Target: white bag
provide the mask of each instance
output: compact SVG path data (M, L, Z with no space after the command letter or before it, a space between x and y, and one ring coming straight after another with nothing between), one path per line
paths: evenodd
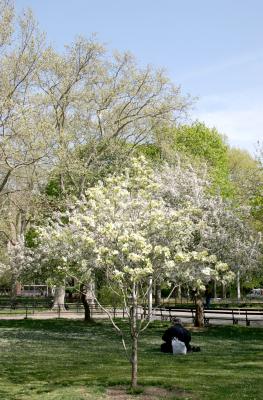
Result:
M176 338L173 338L172 340L172 344L173 354L185 354L187 353L187 349L185 343L181 341Z

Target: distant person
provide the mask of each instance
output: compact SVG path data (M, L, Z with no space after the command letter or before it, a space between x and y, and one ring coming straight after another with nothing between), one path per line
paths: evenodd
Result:
M180 319L175 317L172 320L173 325L165 331L161 339L165 342L161 344L161 351L165 353L173 353L172 342L173 338L175 338L184 343L188 352L196 351L200 351L200 347L191 347L190 343L191 339L191 335L189 331L183 327L182 323Z

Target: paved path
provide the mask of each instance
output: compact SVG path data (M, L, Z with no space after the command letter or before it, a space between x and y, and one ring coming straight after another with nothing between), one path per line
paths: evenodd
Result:
M33 313L29 312L27 316L28 319L47 319L60 318L75 319L82 320L84 317L84 312L78 311L80 312L65 311L61 312L51 311L35 312ZM218 319L218 315L215 310L214 314L210 309L209 318L209 323L212 325L232 325L233 321L229 315L229 310L225 310L225 315L223 312L224 310L220 310L220 319ZM21 320L26 318L26 313L19 313L19 314L15 311L11 311L7 313L0 312L0 320ZM180 311L176 311L175 314L176 316L180 317L183 323L192 323L192 313L189 311L181 309ZM263 312L258 312L259 315L253 315L253 319L250 324L250 326L254 326L263 327ZM107 314L100 311L98 311L92 315L94 319L106 319L108 318ZM169 319L169 311L162 313L163 317L161 319L160 315L154 316L153 315L153 319L158 320L164 320ZM116 310L116 317L123 317L123 313L122 310ZM247 325L245 320L241 315L241 319L237 321L241 325Z

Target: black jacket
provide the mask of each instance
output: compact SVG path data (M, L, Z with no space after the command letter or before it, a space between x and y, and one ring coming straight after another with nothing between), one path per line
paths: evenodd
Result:
M190 332L181 325L180 324L176 324L166 330L163 335L162 338L166 343L171 344L172 340L174 337L181 341L185 343L187 350L191 349L190 348L191 335Z

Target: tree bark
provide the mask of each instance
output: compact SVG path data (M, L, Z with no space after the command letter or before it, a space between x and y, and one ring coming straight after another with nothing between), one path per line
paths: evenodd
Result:
M20 296L22 293L22 287L21 282L16 282L15 285L15 292L16 296Z
M136 333L133 337L132 346L132 353L131 357L132 369L132 385L131 383L132 388L136 388L137 387L137 383L138 365L138 337Z
M56 287L55 288L54 299L53 303L52 310L55 310L60 309L61 311L65 311L65 287L63 286L58 286Z
M200 293L196 293L195 298L195 323L195 327L204 327L204 308L202 296L201 297Z
M181 286L179 283L177 290L177 294L178 302L181 302L182 304L182 297ZM187 302L189 299L189 288L187 291Z
M91 312L89 304L89 295L90 291L88 285L86 285L82 284L80 289L81 291L81 299L84 309L85 312L84 317L84 321L89 322L91 321Z
M238 268L237 275L237 300L240 301L241 299L241 294L240 279L240 272Z
M160 306L161 304L161 286L160 284L156 284L155 289L155 304L156 306Z
M152 318L152 307L153 309L152 304L153 306L152 297L152 288L153 282L152 277L149 277L148 284L149 289L148 292L148 319L151 320Z
M13 300L15 300L18 295L19 297L22 293L22 286L20 282L16 281L12 283L11 294L12 301Z
M226 299L226 286L223 282L222 284L222 295L223 299Z
M218 298L217 297L217 284L215 280L214 282L214 299Z
M24 233L26 228L27 222L26 224L25 214L21 212L17 212L14 216L14 220L10 222L10 238L7 245L7 248L11 250L16 248L15 246L19 243L23 243L24 241ZM13 271L12 272L12 281L11 296L14 301L18 295L19 297L22 293L22 287L21 282L16 281L16 275L15 271ZM16 269L16 266L14 266L14 270ZM15 254L17 255L17 253L15 250Z
M131 387L136 389L137 385L137 381L138 359L138 342L137 321L137 286L134 282L133 285L132 297L131 318L131 328L132 346L131 363L132 367L131 376Z

